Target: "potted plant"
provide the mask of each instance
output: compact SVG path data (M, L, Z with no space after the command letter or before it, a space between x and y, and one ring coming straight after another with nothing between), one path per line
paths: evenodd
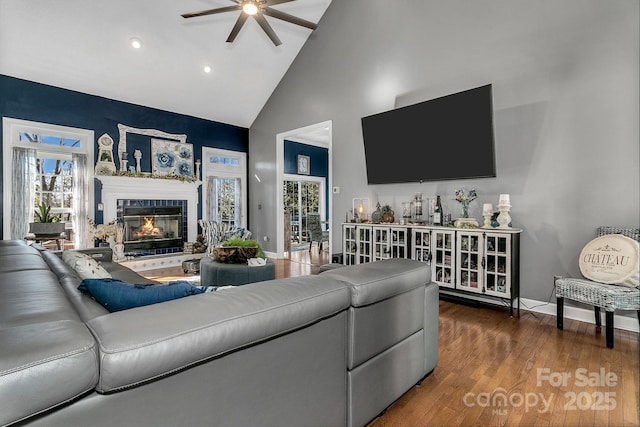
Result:
M246 263L248 258L256 258L254 257L266 258L265 254L256 240L237 238L230 238L223 242L221 246L214 248L214 256L217 261L225 263Z
M43 202L39 204L36 210L34 211L35 215L35 222L29 223L29 232L37 236L59 236L65 229L65 224L60 221L60 217L51 213L51 206Z

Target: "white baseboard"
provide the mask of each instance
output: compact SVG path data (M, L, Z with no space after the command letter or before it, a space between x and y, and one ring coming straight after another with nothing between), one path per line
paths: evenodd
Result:
M564 310L564 317L589 323L595 324L594 310L570 306L565 299ZM557 304L522 298L521 301L521 309L556 316ZM614 328L635 332L640 332L638 318L634 311L634 316L630 317L618 315L614 315ZM602 325L605 326L604 310L602 310Z

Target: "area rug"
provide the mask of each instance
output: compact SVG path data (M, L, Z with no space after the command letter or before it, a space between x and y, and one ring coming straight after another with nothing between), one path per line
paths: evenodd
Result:
M291 249L292 252L305 250L309 250L309 247L310 243L306 242L305 243L297 244L292 244Z

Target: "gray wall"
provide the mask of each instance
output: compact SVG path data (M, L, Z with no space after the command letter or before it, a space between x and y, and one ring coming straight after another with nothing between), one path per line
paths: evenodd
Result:
M252 181L250 193L251 230L259 236L271 236L264 249L276 252L275 134L326 120L333 120L333 186L341 186L341 194L335 195L332 216L333 252L341 252L340 225L354 198L368 196L399 209L418 190L426 197L442 194L445 210L459 217L461 208L453 199L455 188L477 189L480 198L472 204L470 215L480 219L482 202L497 203L499 193L511 194L513 225L522 228L521 263L522 297L547 301L552 291L552 275L579 275L577 258L582 247L592 238L598 225L639 225L639 150L639 4L637 0L417 0L396 2L385 0L334 0L313 34L250 129L250 175L258 174L263 182ZM492 82L494 94L497 178L400 185L367 186L360 117L482 85ZM425 159L425 168L431 162L452 162L456 159Z

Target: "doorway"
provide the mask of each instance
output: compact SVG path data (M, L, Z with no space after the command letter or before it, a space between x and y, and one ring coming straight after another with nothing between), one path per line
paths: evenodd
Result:
M306 181L315 179L313 170L315 165L312 158L310 174L302 177L297 174L292 174L297 178L293 179L285 171L285 141L293 141L311 147L320 147L326 149L327 164L326 169L326 176L320 178L325 178L325 207L320 211L325 212L325 220L328 225L330 243L332 239L331 215L332 209L332 192L326 190L332 188L332 147L332 121L327 121L277 134L276 141L276 163L277 219L277 259L285 258L285 234L289 234L290 229L285 233L285 216L289 217L285 213L284 192L285 174L289 181L301 180ZM329 260L331 253L331 244L329 244Z
M285 174L284 179L283 195L284 199L284 214L288 215L290 231L288 234L286 229L284 234L289 238L290 242L285 242L285 247L293 251L308 249L310 242L306 219L308 213L318 213L322 222L326 221L325 209L326 203L326 186L324 177L305 177L303 178L298 175L293 175Z

